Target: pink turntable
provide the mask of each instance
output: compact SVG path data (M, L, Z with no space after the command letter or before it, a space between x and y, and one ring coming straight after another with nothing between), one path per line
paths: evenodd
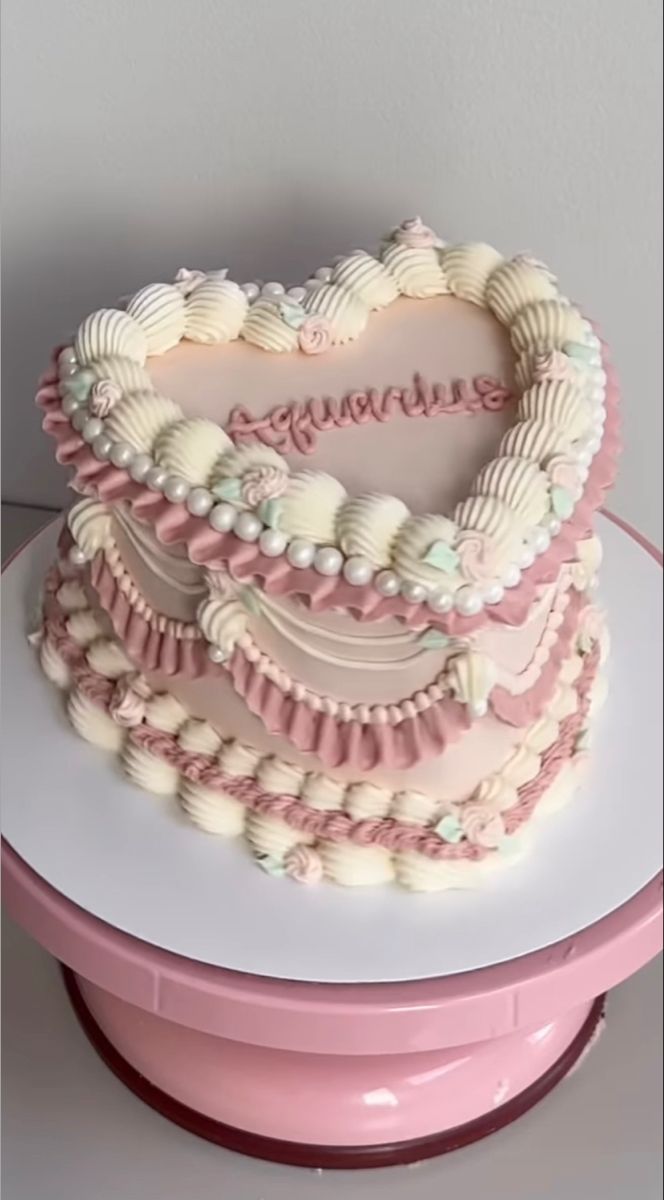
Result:
M536 830L544 844L481 891L420 897L328 888L306 893L255 872L238 851L179 823L171 809L116 778L95 750L71 735L22 635L32 588L52 553L55 531L48 528L15 558L5 578L3 622L5 669L4 900L12 916L62 964L70 1000L95 1049L127 1086L168 1118L211 1141L259 1157L314 1167L364 1167L416 1161L467 1144L507 1124L538 1102L578 1063L602 1027L603 995L655 956L662 943L660 714L661 556L633 530L613 518L601 522L606 554L602 591L613 633L610 700L598 723L591 774L573 803ZM638 626L628 617L636 595L642 610Z

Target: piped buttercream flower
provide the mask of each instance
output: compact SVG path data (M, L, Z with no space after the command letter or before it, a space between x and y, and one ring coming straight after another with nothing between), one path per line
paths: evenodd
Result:
M564 454L560 453L551 456L547 461L546 468L552 484L557 487L563 488L572 493L579 483L578 464L575 460Z
M461 574L472 582L484 582L493 578L496 573L496 562L495 551L491 538L482 532L473 530L461 534L456 546Z
M298 342L300 350L307 354L317 354L326 351L332 345L332 331L330 321L322 315L311 315L301 324L298 331Z
M578 637L578 647L582 654L589 654L593 647L603 636L605 629L605 617L601 610L595 605L588 605L581 614Z
M572 380L576 378L577 373L568 356L557 349L536 353L533 362L533 377L536 382Z
M312 848L304 844L297 844L290 849L285 856L284 863L286 875L297 882L305 884L315 884L323 878L323 865L319 854Z
M489 849L496 849L502 842L505 835L505 828L503 820L499 813L481 804L471 802L461 807L459 814L459 821L464 834L470 843Z
M287 486L288 480L288 475L286 471L276 466L265 464L260 464L245 471L241 477L240 488L240 493L242 501L251 508L255 508L264 501L271 500L283 494Z
M109 710L111 716L116 723L122 727L129 728L139 725L144 720L147 700L151 696L151 691L143 675L138 674L121 677L116 684L110 701Z
M103 419L110 413L113 408L122 398L122 389L115 381L108 379L104 379L96 381L91 390L89 405L90 412L93 416Z
M558 282L557 277L548 265L540 259L527 252L516 255L514 261L518 264L529 267L538 271L545 276L550 283L556 286Z
M416 216L402 222L393 235L393 241L412 249L422 249L440 247L444 245L432 229L425 225L420 217Z
M175 275L174 285L182 294L185 298L189 296L199 284L203 282L206 277L206 273L200 270L193 270L185 268L180 268Z

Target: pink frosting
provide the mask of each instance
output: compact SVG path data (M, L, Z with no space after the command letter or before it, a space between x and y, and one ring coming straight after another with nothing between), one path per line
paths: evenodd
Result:
M558 350L547 351L536 355L533 364L533 375L536 382L573 380L577 373L568 356Z
M323 577L314 570L292 568L284 557L270 558L262 555L257 544L244 542L233 534L214 531L205 518L192 517L184 504L174 504L130 478L129 473L97 459L62 411L55 365L41 378L37 401L44 412L43 428L56 440L56 458L61 464L73 467L76 488L88 487L104 501L128 500L136 517L152 526L158 539L165 545L185 544L191 562L214 568L226 566L239 582L257 581L270 595L296 595L315 612L335 607L344 609L361 621L395 616L408 625L421 623L421 607L400 597L384 598L370 585L355 588L340 577ZM539 584L554 582L562 561L574 559L576 542L591 535L593 515L613 482L620 445L617 382L604 353L604 365L608 375L606 406L607 416L601 448L592 461L583 496L551 545L523 574L519 586L507 590L503 600L470 618L455 612L447 614L426 614L430 624L453 636L465 636L490 621L514 626L524 623Z
M318 433L355 424L362 425L374 420L384 423L400 413L409 417L451 415L501 410L512 398L509 388L490 376L477 374L470 383L462 379L455 379L449 387L439 383L430 384L420 375L416 373L410 387L389 386L380 392L376 389L347 392L340 400L329 396L308 398L304 401L277 406L261 418L255 418L244 406L237 406L231 412L225 432L239 445L257 441L286 454L295 451L310 455L316 450Z
M230 776L223 772L214 756L182 750L176 736L151 728L143 722L127 732L131 741L173 765L187 778L213 788L218 787L254 810L278 816L293 828L324 840L385 847L393 851L411 849L435 859L478 861L493 851L488 846L467 839L454 844L445 842L431 829L400 822L392 818L355 820L349 814L339 811L327 812L311 809L295 796L266 793L254 778ZM514 833L531 815L539 799L554 781L562 765L574 756L578 736L586 721L592 684L600 655L596 650L588 655L576 686L579 699L577 711L562 722L558 739L542 756L540 772L534 780L520 788L518 803L501 817L507 834ZM96 703L109 710L115 685L90 669L85 658L85 650L69 636L64 618L52 615L59 609L54 594L59 584L57 572L50 572L46 581L45 632L69 665L77 686ZM498 830L497 825L469 818L476 837L494 840Z
M91 413L98 418L105 418L116 404L122 397L122 390L118 384L108 378L94 383L91 392L89 406Z
M313 315L306 318L298 328L298 344L301 351L307 354L318 354L326 351L332 346L332 328L329 320L321 315Z
M439 247L443 244L431 228L425 225L420 217L416 216L402 222L393 235L394 241L412 249L423 249L435 247Z
M261 502L278 497L285 491L288 481L288 474L277 466L262 464L245 470L242 476L240 488L242 501L252 508L257 507Z
M328 768L350 765L366 771L380 764L403 769L431 757L459 739L470 726L468 708L447 696L396 725L376 725L340 721L336 716L317 711L279 689L239 647L223 666L210 661L203 638L177 636L171 629L160 630L158 621L149 621L131 605L121 582L111 572L102 552L90 564L90 583L132 660L144 671L157 671L165 675L192 679L226 673L236 691L269 732L282 735L303 752L315 753ZM571 594L550 655L531 688L515 695L503 687L494 687L490 704L497 718L519 728L541 716L553 692L561 663L569 653L584 600L576 590Z
M291 848L285 856L284 863L286 874L297 882L305 884L314 884L320 882L323 876L323 865L319 854L311 847L302 843Z
M140 677L133 677L129 676L120 679L116 684L109 705L109 712L115 722L123 727L128 728L137 726L144 720L146 708L147 686L142 687Z
M491 850L499 847L505 835L505 827L501 815L485 805L477 803L470 803L460 808L459 817L461 827L469 842Z

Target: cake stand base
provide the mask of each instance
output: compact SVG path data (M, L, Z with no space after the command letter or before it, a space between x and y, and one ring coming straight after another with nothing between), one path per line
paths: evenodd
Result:
M145 1103L187 1131L230 1150L274 1162L315 1169L357 1169L409 1164L459 1149L502 1129L534 1107L576 1066L603 1027L604 996L536 1030L523 1031L495 1042L435 1053L391 1056L374 1062L359 1057L346 1059L342 1087L338 1060L333 1065L323 1057L278 1051L283 1060L277 1101L286 1109L319 1102L322 1091L338 1125L342 1108L351 1134L359 1115L356 1104L358 1076L364 1075L367 1086L380 1074L384 1099L408 1088L413 1076L424 1069L429 1081L427 1088L418 1088L418 1105L443 1127L435 1132L401 1141L340 1145L307 1143L271 1137L229 1124L212 1114L236 1110L238 1090L244 1093L248 1113L264 1108L266 1092L274 1094L273 1056L263 1050L259 1063L248 1064L254 1048L203 1035L146 1014L81 979L68 968L62 968L66 989L81 1027L103 1061L124 1084ZM512 1083L519 1063L525 1078L554 1055L546 1069L509 1100L501 1103L501 1086L494 1084L498 1058L502 1058ZM473 1094L473 1106L485 1108L491 1092L489 1108L462 1124L444 1125L445 1118L452 1121L463 1092ZM184 1102L181 1096L199 1100L200 1108ZM189 1064L186 1076L178 1068L183 1060ZM546 1041L544 1055L537 1049ZM249 1086L245 1069L250 1066ZM168 1090L155 1084L157 1078Z

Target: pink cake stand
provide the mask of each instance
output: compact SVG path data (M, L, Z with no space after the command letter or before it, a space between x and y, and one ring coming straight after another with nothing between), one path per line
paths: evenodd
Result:
M458 1148L505 1126L537 1103L578 1063L602 1027L604 994L655 956L662 944L662 876L658 876L623 906L571 938L518 959L465 974L415 982L362 985L298 983L233 972L177 956L112 927L75 905L43 880L6 844L2 844L3 898L10 915L62 964L69 998L89 1040L112 1071L144 1101L176 1123L213 1142L253 1156L309 1167L371 1167L416 1161ZM633 530L616 521L660 561L659 553Z

